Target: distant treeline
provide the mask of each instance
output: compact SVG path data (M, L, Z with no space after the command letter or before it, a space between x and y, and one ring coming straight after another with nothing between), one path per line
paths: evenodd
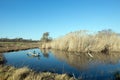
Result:
M8 38L0 38L0 42L38 42L38 40L27 39L19 38L10 39Z

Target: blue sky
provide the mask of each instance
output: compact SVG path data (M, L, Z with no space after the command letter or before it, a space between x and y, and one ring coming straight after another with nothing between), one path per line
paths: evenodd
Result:
M0 0L0 37L6 37L11 38L22 37L28 39L35 39L39 40L44 32L50 32L50 36L54 38L62 36L72 31L83 30L87 30L93 32L99 31L105 29L111 29L116 32L119 33L120 33L120 0Z

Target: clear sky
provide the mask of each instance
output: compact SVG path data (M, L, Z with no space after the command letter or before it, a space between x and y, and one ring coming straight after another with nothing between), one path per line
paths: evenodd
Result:
M105 29L111 29L116 32L120 33L120 0L0 0L0 37L4 37L13 38L20 37L30 39L30 38L35 40L35 39L39 40L43 33L46 32L50 32L51 37L53 37L55 38L66 34L72 31L81 30L88 30L94 32L99 31Z

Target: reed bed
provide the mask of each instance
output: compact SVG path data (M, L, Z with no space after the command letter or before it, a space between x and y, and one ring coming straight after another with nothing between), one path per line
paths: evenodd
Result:
M69 33L62 37L56 39L51 42L43 44L43 45L47 45L43 47L45 48L49 48L48 47L53 49L57 49L66 51L75 52L89 52L87 51L95 52L99 52L107 50L112 51L119 51L120 49L120 35L116 33L109 30L105 30L99 31L99 32L95 34L91 34L87 31L83 30L82 32L81 30L79 31Z

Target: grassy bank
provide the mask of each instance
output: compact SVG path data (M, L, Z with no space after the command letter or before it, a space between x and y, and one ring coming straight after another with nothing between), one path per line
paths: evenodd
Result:
M5 52L16 51L26 49L35 48L39 47L39 43L37 42L0 42L0 53Z
M44 48L49 48L62 50L66 51L75 52L89 52L87 51L92 52L110 52L108 51L114 52L118 52L120 49L120 35L116 33L111 31L112 30L102 30L104 31L99 31L99 32L95 34L91 34L86 31L78 31L69 33L64 36L54 40L52 42L43 44L42 48L43 47Z
M18 68L18 69L13 67L7 66L3 66L5 67L0 67L0 80L76 80L72 77L70 77L66 74L60 74L62 75L54 73L46 72L37 73L27 68L28 67Z

